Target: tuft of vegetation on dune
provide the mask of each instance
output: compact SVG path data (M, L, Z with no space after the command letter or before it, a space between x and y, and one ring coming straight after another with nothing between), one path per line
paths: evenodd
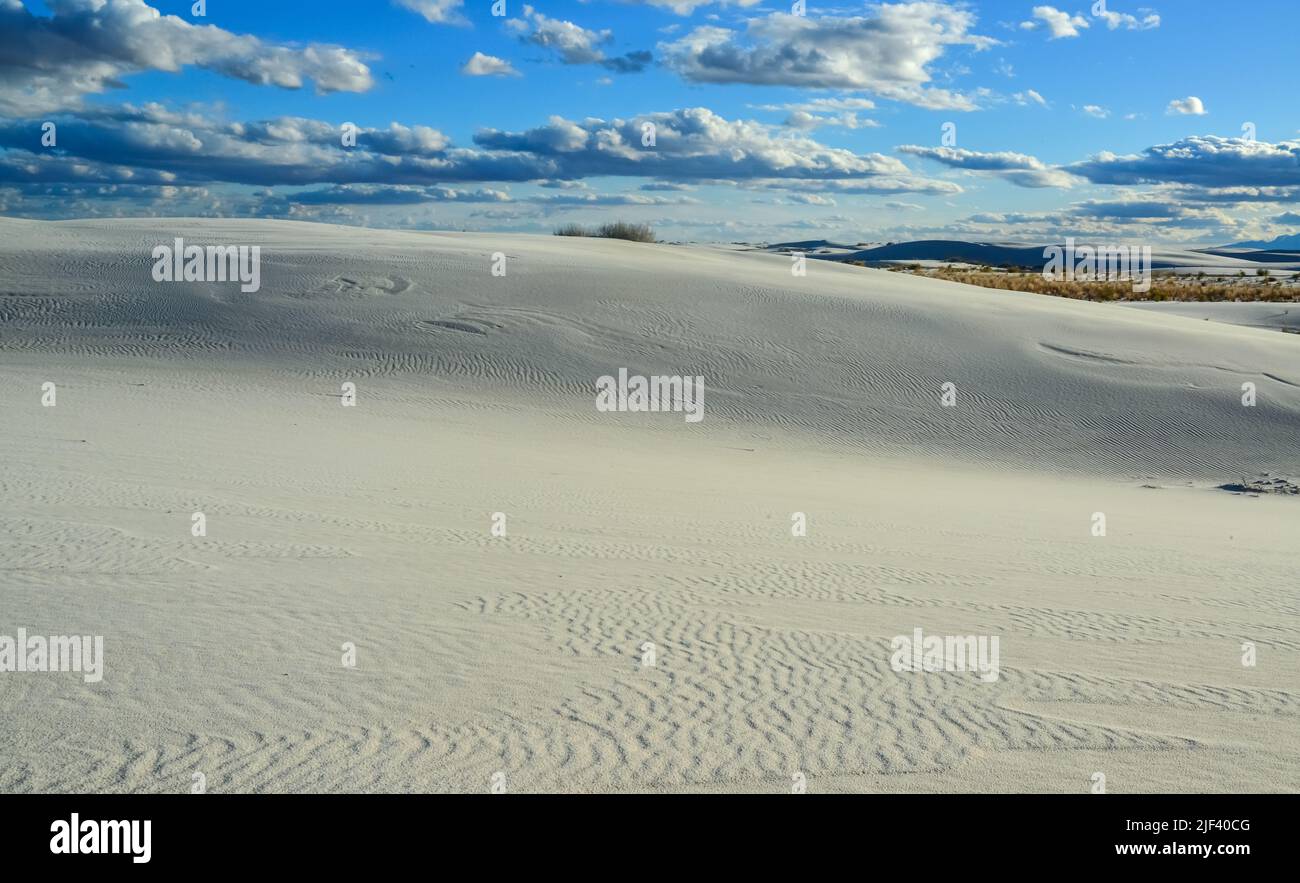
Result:
M556 229L553 235L620 239L637 242L657 242L653 229L648 225L617 221L590 228L577 224L566 224Z

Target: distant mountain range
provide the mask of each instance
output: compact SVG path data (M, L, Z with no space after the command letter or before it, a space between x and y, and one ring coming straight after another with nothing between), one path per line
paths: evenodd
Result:
M980 266L1042 269L1045 264L1047 246L1000 242L974 242L959 240L923 240L902 242L846 244L825 240L805 240L769 244L767 250L782 252L801 252L812 258L836 261L850 261L882 266L912 263L927 265L962 263ZM1300 255L1286 247L1283 237L1270 244L1241 243L1216 249L1188 249L1165 246L1152 246L1150 257L1150 270L1220 274L1255 273L1263 263L1276 270L1300 271ZM1300 237L1295 238L1300 249Z
M1260 240L1239 242L1223 247L1227 248L1245 248L1279 250L1300 250L1300 233L1279 236L1269 242Z

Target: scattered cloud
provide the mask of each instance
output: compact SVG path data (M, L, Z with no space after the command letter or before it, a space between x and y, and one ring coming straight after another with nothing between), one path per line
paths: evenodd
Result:
M1205 188L1290 188L1300 186L1300 141L1272 143L1245 139L1203 135L1151 147L1138 154L1121 156L1111 153L1102 153L1088 160L1070 165L1068 169L1096 184L1121 185L1170 183ZM1282 189L1273 195L1288 193Z
M317 92L366 91L373 86L371 72L358 53L338 46L311 44L301 48L275 44L210 25L196 25L173 15L162 15L142 0L115 0L111 3L92 0L66 0L48 3L54 14L48 17L34 15L18 0L0 0L0 113L15 115L79 107L83 96L118 87L123 76L148 71L176 72L190 66L256 84L297 90L311 80Z
M735 182L744 189L761 190L787 190L796 185L801 192L817 192L847 195L866 195L879 196L909 193L932 196L949 196L963 193L963 188L952 182L909 175L872 177L863 179L805 180L793 184L788 180L777 178Z
M550 18L538 12L530 5L523 5L523 18L507 20L506 27L524 42L552 50L563 64L590 64L602 61L605 57L599 46L613 41L613 33L609 30L595 31L584 28L572 22Z
M470 76L522 76L507 60L476 51L461 67L460 73Z
M1158 14L1145 9L1139 11L1144 16L1140 19L1131 14L1108 10L1103 5L1101 9L1094 8L1093 13L1095 17L1102 19L1110 30L1116 30L1120 28L1128 30L1145 30L1157 28L1161 25L1161 18Z
M701 179L779 177L795 179L822 179L909 175L908 169L898 160L876 153L860 155L846 149L827 147L802 134L781 134L758 122L726 119L708 109L696 107L665 113L646 114L630 119L572 121L554 116L546 125L522 132L481 131L474 137L478 146L494 151L525 154L557 165L569 177L634 174L684 181ZM647 133L653 133L654 146L646 146Z
M667 197L647 196L637 193L603 194L578 192L544 196L530 197L527 202L556 210L565 210L588 207L615 206L656 206L679 205L698 205L699 201L690 197Z
M981 152L949 147L930 147L914 145L904 145L897 148L899 152L929 159L950 167L977 173L983 173L1004 179L1019 186L1033 188L1068 188L1080 183L1076 177L1061 169L1049 166L1032 156L1014 152Z
M419 187L399 185L340 185L323 189L301 191L290 194L267 194L268 203L276 201L289 205L391 205L414 204L430 202L510 202L510 195L504 191L488 189L467 190L439 186L435 187Z
M1046 30L1051 40L1079 37L1082 30L1090 28L1092 24L1084 14L1067 12L1048 5L1042 5L1033 7L1031 19L1020 23L1019 27L1027 31ZM1104 23L1109 30L1147 30L1157 28L1161 25L1160 15L1146 9L1140 10L1141 18L1131 14L1106 9L1105 0L1094 0L1090 8L1092 17Z
M877 6L873 17L819 17L778 14L747 20L743 31L715 26L701 26L675 41L659 45L665 64L689 81L704 83L743 83L774 86L863 90L883 97L937 109L972 110L977 106L969 96L929 86L932 76L928 68L952 46L969 46L980 50L995 44L995 40L972 33L976 18L968 9L939 2L915 2Z
M837 206L837 202L834 197L818 194L790 193L785 198L785 202L792 204L833 207Z
M758 5L763 0L628 0L628 2L639 2L645 5L662 8L681 16L689 16L698 8L713 5L734 6L746 8Z
M1190 96L1183 99L1176 99L1171 101L1167 108L1166 113L1170 115L1190 115L1201 116L1207 114L1201 99L1195 96Z
M1057 39L1079 37L1081 30L1090 27L1088 20L1079 14L1070 14L1049 6L1043 5L1032 8L1033 19L1021 23L1020 28L1026 30L1038 30L1046 27L1050 39Z
M462 14L464 0L395 0L397 5L414 12L425 18L428 22L436 24L463 25L469 24Z
M808 101L775 105L759 105L756 109L767 111L788 111L784 125L791 128L809 130L824 126L841 127L848 129L877 128L882 125L875 119L858 117L859 112L873 110L876 103L864 98L841 97L837 98L819 98Z
M631 51L621 56L609 57L601 47L613 42L614 36L611 30L591 30L571 22L547 17L530 5L524 5L522 18L506 20L506 28L523 42L550 50L561 63L568 65L597 64L616 73L635 73L644 70L653 60L652 53L647 50Z

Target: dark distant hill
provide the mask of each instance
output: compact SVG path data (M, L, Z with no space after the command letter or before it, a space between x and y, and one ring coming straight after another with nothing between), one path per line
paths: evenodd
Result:
M845 256L848 260L877 261L910 261L933 260L995 266L1034 267L1041 268L1044 262L1044 246L1027 246L1011 244L971 242L956 240L919 240L910 242L894 243L864 249Z
M1228 249L1262 249L1272 251L1300 251L1300 233L1279 236L1270 241L1247 241L1235 243L1221 248Z
M885 266L918 262L958 263L1001 268L1040 270L1045 266L1045 246L1002 242L975 242L960 240L922 240L861 246L849 246L821 240L772 244L768 249L803 251L811 257L827 260L861 262L867 265ZM1264 251L1229 247L1214 249L1191 249L1153 245L1150 268L1155 270L1255 273L1261 263L1272 265L1278 270L1300 270L1300 254L1279 250ZM1092 243L1076 242L1076 249Z

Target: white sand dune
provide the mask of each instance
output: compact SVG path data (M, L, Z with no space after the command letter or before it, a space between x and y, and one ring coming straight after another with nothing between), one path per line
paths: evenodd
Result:
M1175 301L1171 302L1128 302L1126 306L1177 316L1296 333L1300 333L1300 303L1284 302L1213 302Z
M1226 493L1216 486L1261 477L1300 480L1300 338L1267 328L968 286L817 261L793 278L788 257L757 251L511 235L398 233L282 222L169 220L42 223L0 219L0 573L0 634L103 634L106 675L0 673L0 790L186 791L199 771L212 791L487 791L497 777L509 791L698 790L788 791L797 772L811 791L1087 791L1100 771L1110 791L1300 791L1300 603L1294 586L1300 498ZM261 291L242 294L234 283L153 283L151 249L173 241L262 246ZM988 684L965 672L901 673L891 670L889 640L919 627L933 634L1001 636L1001 678ZM595 379L624 367L634 374L703 375L705 419L596 411ZM342 383L356 383L357 407L339 407ZM791 536L793 512L807 513L808 536ZM41 407L42 383L57 383L57 406ZM1258 665L1241 665L1243 641L1258 645ZM206 514L207 536L191 536L191 513ZM505 278L490 274L493 252L507 255ZM1258 405L1242 407L1242 383L1255 384ZM341 664L343 642L356 644L356 668ZM508 536L491 535L495 512L506 513ZM940 407L941 385L951 382L957 407ZM1095 512L1106 513L1107 536L1091 535Z

